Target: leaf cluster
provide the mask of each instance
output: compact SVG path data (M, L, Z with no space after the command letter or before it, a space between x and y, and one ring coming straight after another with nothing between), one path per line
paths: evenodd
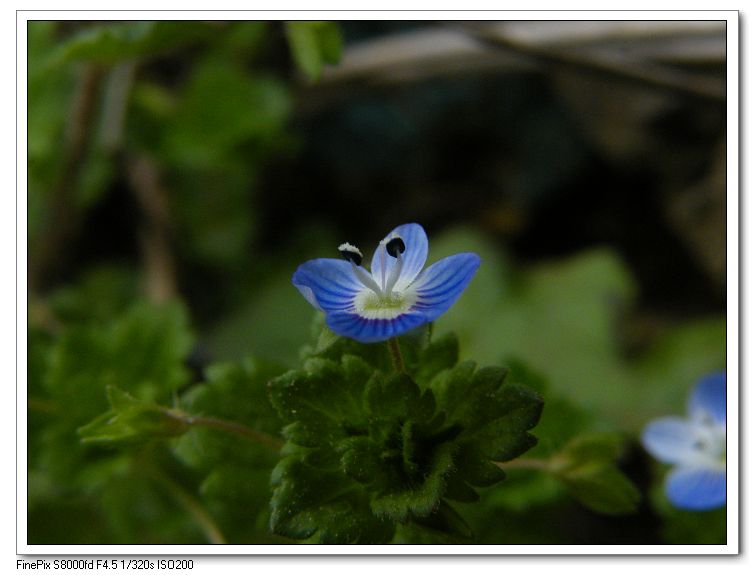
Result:
M542 399L528 387L505 383L506 369L493 367L479 368L472 362L458 363L458 347L452 335L426 345L427 336L417 335L401 339L408 373L393 371L384 345L362 346L325 333L301 369L288 372L270 382L271 399L285 425L283 458L274 470L271 527L276 534L323 543L375 543L391 541L398 525L410 524L457 537L471 537L471 531L449 502L468 502L478 500L477 488L493 485L505 477L494 462L516 458L537 442L528 431L537 423L542 406Z

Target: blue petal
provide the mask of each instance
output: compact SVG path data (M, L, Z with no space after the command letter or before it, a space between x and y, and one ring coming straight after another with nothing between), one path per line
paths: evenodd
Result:
M410 310L423 313L428 321L433 321L448 310L458 298L464 290L480 265L480 257L473 253L463 253L447 257L428 267L415 281L411 287L419 297Z
M363 343L369 343L387 340L392 337L400 335L429 321L422 314L410 312L401 315L393 319L366 319L354 313L342 312L326 313L326 322L330 329L339 335L351 338Z
M661 462L674 464L693 460L699 455L696 446L696 433L692 423L679 417L666 417L651 422L644 429L641 440L645 449Z
M689 409L691 414L695 414L701 412L709 414L717 423L725 425L726 421L726 375L724 371L706 376L700 380L694 389L690 398Z
M706 468L679 467L673 470L666 479L666 494L673 505L679 508L698 511L708 510L723 506L726 502L726 475L725 470Z
M352 307L355 295L364 287L355 276L350 263L344 260L321 258L306 262L298 267L292 278L293 283L310 303L319 310L327 311L342 311Z
M428 240L425 232L421 225L414 223L409 223L397 227L386 235L386 239L397 235L401 237L405 245L405 250L402 255L403 265L399 278L395 286L395 291L400 291L406 288L417 276L421 271L427 259L428 249ZM396 264L397 260L386 253L382 243L374 252L371 264L371 273L381 287L390 275L391 271Z

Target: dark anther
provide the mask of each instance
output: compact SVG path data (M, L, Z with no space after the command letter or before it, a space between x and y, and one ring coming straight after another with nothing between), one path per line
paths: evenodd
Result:
M399 253L403 253L405 250L405 244L403 240L399 237L395 237L388 241L385 247L388 254L397 259Z
M361 264L363 257L359 249L351 245L346 243L339 246L338 250L341 256L348 261L354 262L353 263L358 266Z

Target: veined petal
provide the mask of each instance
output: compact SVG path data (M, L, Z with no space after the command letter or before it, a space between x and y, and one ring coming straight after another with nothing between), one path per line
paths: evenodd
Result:
M712 509L726 505L726 476L725 469L700 468L688 467L680 467L673 470L666 479L666 494L673 505L679 508L699 511Z
M427 259L428 249L428 240L425 232L421 225L414 223L409 223L397 227L388 234L376 249L371 262L371 272L379 286L383 286L390 276L393 268L397 263L397 259L389 256L385 250L384 242L395 236L401 237L405 245L405 250L402 255L403 263L400 275L394 287L398 291L404 290L418 275L424 266Z
M355 276L350 263L344 260L321 258L308 261L298 267L292 278L293 283L307 300L317 309L328 312L335 311L342 311L352 308L355 296L364 287Z
M706 414L710 417L717 423L724 426L726 422L726 376L725 372L719 372L705 377L700 380L694 389L691 396L689 406L690 414L694 417L698 417L702 414Z
M423 313L428 321L433 321L452 306L464 290L480 265L480 257L473 253L462 253L447 257L430 266L419 275L409 289L416 293L417 298L411 310Z
M660 461L673 464L693 461L700 456L699 451L696 447L697 435L695 427L690 421L677 417L666 417L651 422L644 429L641 440L645 449Z
M400 335L427 322L422 314L411 312L405 313L391 319L369 319L352 312L333 312L326 314L326 322L332 331L342 336L351 338L364 343L369 343L387 340L392 337Z

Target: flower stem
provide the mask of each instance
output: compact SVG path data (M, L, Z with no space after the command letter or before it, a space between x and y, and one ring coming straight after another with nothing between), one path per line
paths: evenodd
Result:
M397 338L393 337L387 341L388 347L394 367L398 373L406 373L406 369L400 349L399 343Z
M194 416L170 410L170 415L175 418L188 425L197 425L216 429L245 438L251 442L264 445L276 451L280 450L283 445L283 441L278 438L250 428L242 424L213 417Z

